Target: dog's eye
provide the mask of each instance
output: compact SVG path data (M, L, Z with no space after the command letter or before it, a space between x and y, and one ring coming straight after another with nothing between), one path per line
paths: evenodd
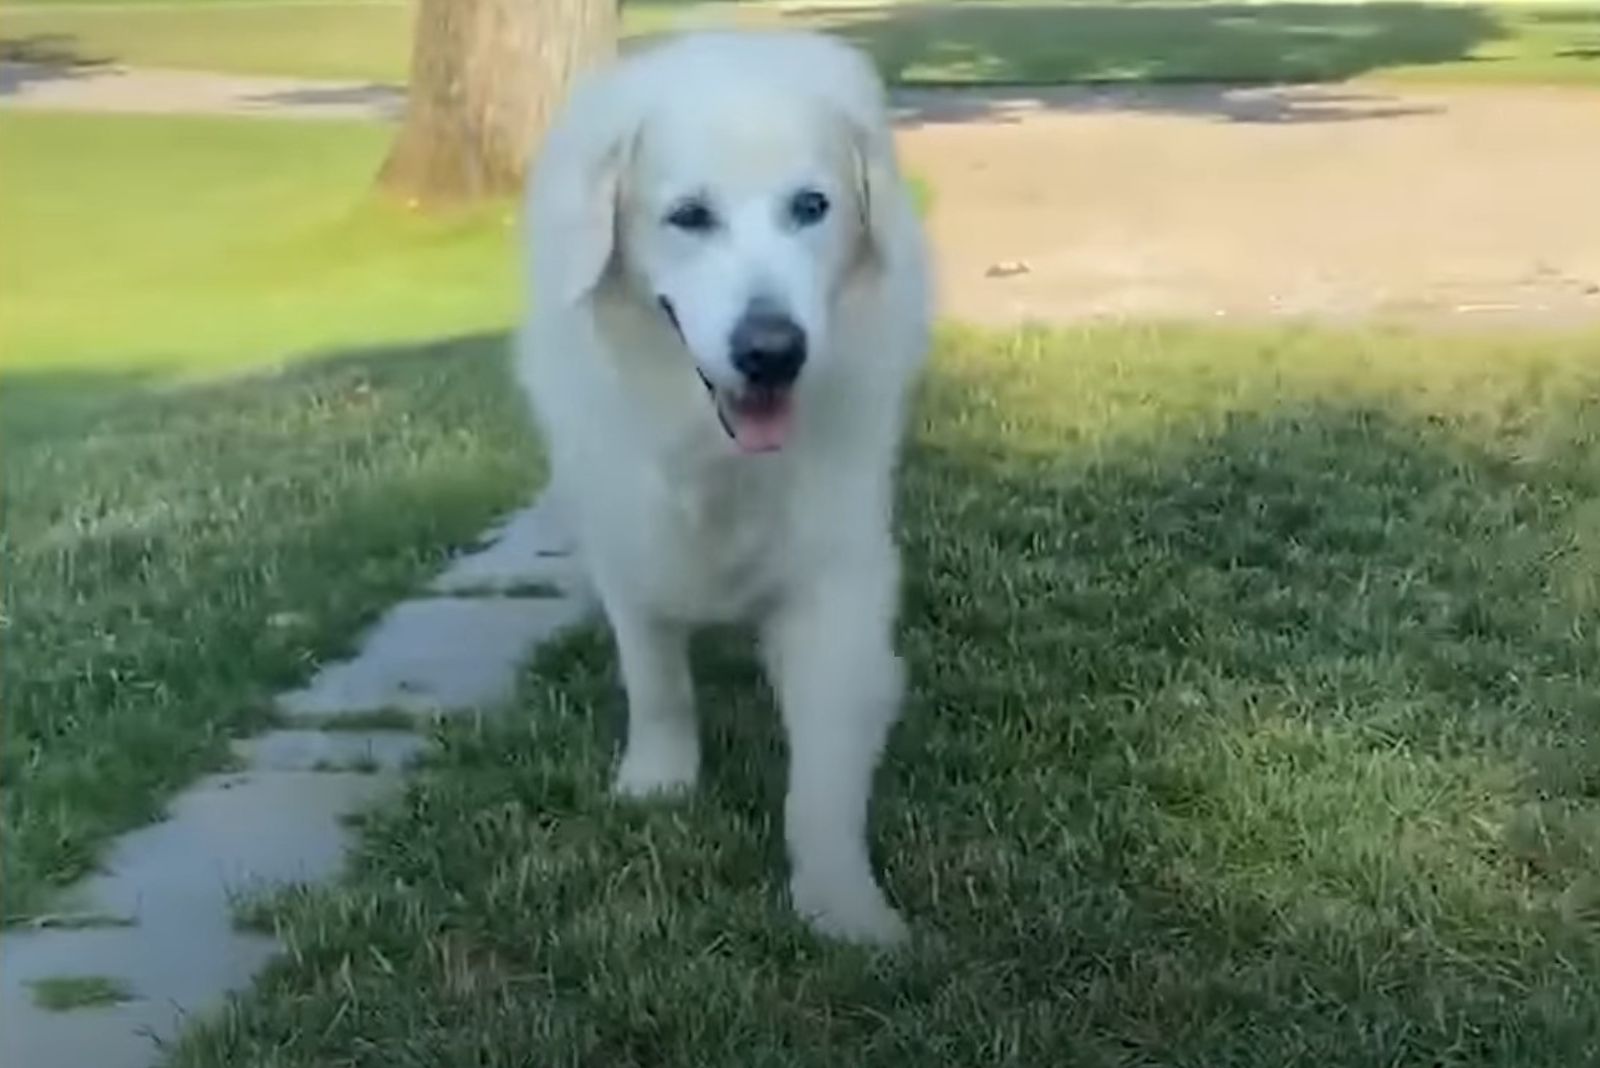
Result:
M682 203L673 208L665 218L668 225L689 232L701 233L713 229L716 224L715 215L707 204L699 200L691 200Z
M802 190L794 195L789 206L790 216L798 226L809 226L818 223L826 216L830 206L829 200L822 192L815 190Z

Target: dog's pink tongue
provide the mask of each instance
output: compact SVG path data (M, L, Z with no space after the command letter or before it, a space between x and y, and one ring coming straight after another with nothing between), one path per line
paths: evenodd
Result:
M732 429L736 444L743 453L769 452L782 449L792 429L793 413L790 399L785 393L763 397L757 402L734 406L731 416Z

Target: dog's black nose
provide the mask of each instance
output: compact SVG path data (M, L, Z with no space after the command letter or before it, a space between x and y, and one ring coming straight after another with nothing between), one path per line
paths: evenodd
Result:
M749 310L736 324L731 337L731 355L733 365L752 386L778 388L790 385L795 381L806 358L806 336L804 330L784 312L759 307Z

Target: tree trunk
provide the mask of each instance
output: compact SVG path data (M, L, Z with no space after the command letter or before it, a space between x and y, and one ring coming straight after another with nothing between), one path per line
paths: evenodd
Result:
M418 0L407 113L378 178L379 187L415 206L447 206L513 193L520 189L528 161L575 74L615 53L619 21L618 0Z

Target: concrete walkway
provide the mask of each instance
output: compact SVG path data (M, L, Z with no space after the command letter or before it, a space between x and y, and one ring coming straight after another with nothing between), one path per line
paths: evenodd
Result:
M22 110L76 110L114 113L250 115L308 119L397 119L403 112L405 93L401 87L366 82L312 81L296 78L235 75L182 70L135 69L117 65L68 66L21 62L0 62L0 107Z
M534 648L552 635L589 618L592 605L553 513L538 503L486 534L487 548L460 558L430 584L424 596L398 605L373 627L353 660L327 665L304 688L279 698L288 725L237 745L240 770L207 777L172 800L167 820L125 835L111 850L100 873L66 892L60 913L29 928L0 931L0 1065L4 1068L150 1068L190 1018L220 1008L229 992L238 992L281 948L271 936L235 928L234 911L240 895L334 878L351 841L345 817L394 794L406 765L426 747L426 737L412 730L359 730L360 713L403 711L422 719L502 706L514 697L519 670ZM39 1005L41 984L75 980L103 982L126 1000L56 1012Z

